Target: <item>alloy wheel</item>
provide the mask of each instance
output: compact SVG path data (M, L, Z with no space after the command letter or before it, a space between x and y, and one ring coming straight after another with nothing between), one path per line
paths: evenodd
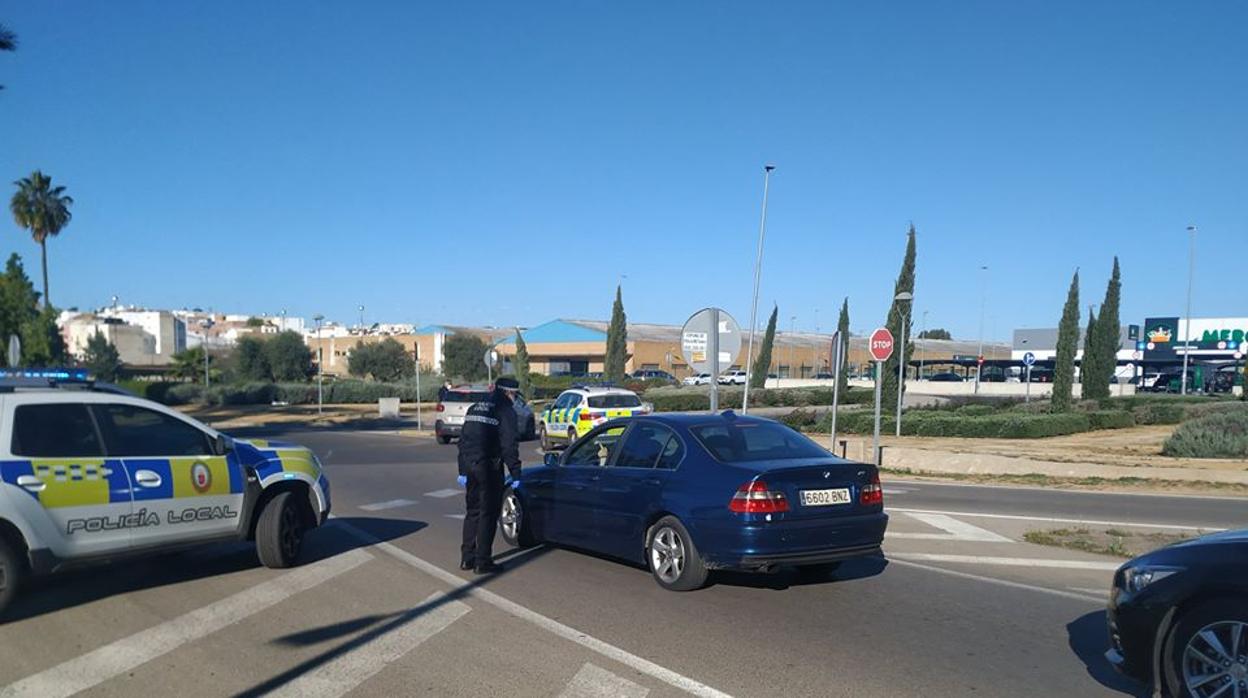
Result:
M294 506L287 506L281 513L281 544L283 553L292 558L297 556L300 548L302 535L298 513Z
M500 515L500 522L503 533L510 540L518 540L521 521L521 511L519 503L514 492L508 492L503 501L502 509Z
M1190 695L1199 698L1212 698L1219 695L1228 698L1248 698L1248 624L1240 621L1219 621L1206 626L1192 636L1184 649L1181 661L1184 685Z
M680 536L674 529L665 526L657 531L651 543L650 550L651 565L657 576L666 584L671 584L677 581L683 573L685 562L685 548Z

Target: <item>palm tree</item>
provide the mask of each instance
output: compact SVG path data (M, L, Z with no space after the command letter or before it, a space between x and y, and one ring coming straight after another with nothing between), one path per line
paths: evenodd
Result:
M37 170L29 176L15 182L17 189L10 202L10 209L17 224L30 231L33 239L41 246L43 282L43 303L45 308L50 306L46 246L47 239L58 234L69 223L72 216L69 209L74 199L64 194L65 186L52 186L52 178Z
M7 51L12 52L16 50L17 44L17 39L16 34L3 25L0 25L0 51ZM0 84L0 90L5 89Z

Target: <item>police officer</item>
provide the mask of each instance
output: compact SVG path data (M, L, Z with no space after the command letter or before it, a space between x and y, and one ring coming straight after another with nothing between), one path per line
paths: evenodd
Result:
M464 522L460 569L472 569L478 574L498 573L503 568L492 561L492 545L500 513L505 486L503 469L505 465L513 481L519 479L521 464L519 453L517 417L512 402L519 391L518 381L510 378L500 378L495 383L495 387L489 399L474 404L467 410L459 444L458 459L460 475L466 477L466 514Z

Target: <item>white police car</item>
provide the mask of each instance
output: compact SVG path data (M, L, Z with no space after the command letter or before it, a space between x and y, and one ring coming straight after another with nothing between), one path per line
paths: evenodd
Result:
M0 612L12 599L20 582L28 574L44 574L80 564L116 559L123 556L224 540L255 540L261 563L277 569L295 564L306 531L323 523L330 512L330 487L317 458L309 449L279 442L235 440L160 404L80 381L86 376L69 372L27 372L25 380L12 380L14 371L0 373L0 457Z

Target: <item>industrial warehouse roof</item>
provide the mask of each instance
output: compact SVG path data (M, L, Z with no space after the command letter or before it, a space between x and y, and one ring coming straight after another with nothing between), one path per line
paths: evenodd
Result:
M591 342L606 341L606 323L602 324L601 329L588 326L588 323L557 319L536 326L521 332L526 344ZM515 340L514 335L502 340L500 344L513 344ZM633 325L629 325L629 331L631 335Z

